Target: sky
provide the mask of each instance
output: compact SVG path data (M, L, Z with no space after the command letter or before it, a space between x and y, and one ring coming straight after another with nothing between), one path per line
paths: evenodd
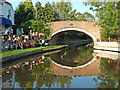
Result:
M90 10L89 11L90 6L87 6L83 5L83 1L86 1L84 0L69 0L71 1L73 10L76 9L78 13L79 11L81 13L88 12L95 16L95 12L94 12ZM12 4L12 5L14 9L15 10L21 1L23 2L24 0L5 0L7 1ZM48 1L51 3L54 1L55 2L59 1L58 2L61 0L32 0L34 6L36 5L34 4L38 1L40 1L43 7ZM66 1L68 0L64 0Z

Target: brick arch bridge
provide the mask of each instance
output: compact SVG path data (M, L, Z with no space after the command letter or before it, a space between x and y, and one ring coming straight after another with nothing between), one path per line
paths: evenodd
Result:
M95 26L95 22L87 21L56 21L58 22L53 22L50 24L50 28L53 30L51 30L52 36L51 38L57 34L64 31L68 31L73 30L82 32L88 35L93 39L94 43L96 43L99 39L100 41L100 27L99 26ZM55 40L53 40L52 39L50 43L53 41Z
M65 66L57 63L52 60L51 66L51 70L50 68L52 74L58 75L62 75L77 76L89 76L100 75L100 72L101 74L99 67L100 69L100 58L98 58L95 54L94 56L90 61L83 65L75 67Z

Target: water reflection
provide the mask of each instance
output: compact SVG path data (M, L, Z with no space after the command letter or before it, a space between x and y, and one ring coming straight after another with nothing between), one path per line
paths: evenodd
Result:
M101 58L100 67L100 69L101 75L100 75L96 78L94 78L95 83L96 81L96 86L99 88L118 88L119 87L120 89L120 83L119 82L120 78L119 73L120 75L119 70L119 62L115 60L111 60L113 59L109 60L108 58Z
M15 84L12 84L16 82L17 83L17 87L24 88L31 88L33 87L35 82L36 82L36 87L39 88L43 86L44 84L45 86L50 88L50 87L55 85L56 83L56 86L61 87L70 87L71 82L72 78L71 76L61 76L55 75L50 73L50 69L51 59L50 57L46 57L46 59L43 55L41 58L37 60L35 57L34 59L29 61L28 63L28 61L21 64L17 64L10 67L11 68L7 68L2 72L4 72L3 75L4 76L6 77L3 77L3 88L7 88L6 84L10 86L8 88L13 87L15 87ZM15 80L10 83L9 81L13 79ZM8 76L11 75L11 77ZM15 73L14 75L12 74ZM5 80L6 79L8 80Z
M98 52L95 52L94 55L94 59L96 59L95 61L90 64L86 67L74 69L69 69L63 68L58 66L53 63L52 62L51 56L54 55L57 57L56 54L42 56L40 55L29 57L28 61L25 57L26 62L24 60L18 63L10 65L4 68L3 73L3 80L2 78L3 83L2 84L3 88L34 88L32 87L41 88L45 87L50 88L59 87L63 88L68 87L88 88L115 88L120 87L120 83L119 82L120 78L119 73L120 75L120 72L118 72L119 68L119 58L106 58L107 56L102 57L102 54ZM80 53L81 52L81 46L79 50L77 46L77 50L73 49L73 51L70 51L70 47L66 53L67 54L63 54L65 53L63 49L61 52L63 56L64 55L66 56L65 57L68 61L67 56L70 60L70 56L68 57L67 55L69 55L75 50L77 55L75 55L71 56L71 62L74 62L75 59L73 58L75 57L79 57L79 55L83 56L85 56ZM92 49L87 48L91 51L88 51L89 54L91 59L92 57ZM82 51L86 53L86 56L88 55L86 50L86 52L84 51L85 47ZM77 64L73 64L76 65L80 65L79 61ZM84 60L84 58L82 59L83 58L79 59L77 60ZM58 54L58 57L60 57L60 54ZM72 52L69 54L68 51ZM84 83L85 83L85 85L81 85ZM91 52L91 54L90 54L89 52ZM86 63L87 59L85 62ZM71 64L66 64L69 65ZM80 49L80 52L79 51Z
M50 55L51 59L55 61L56 63L61 64L66 66L70 66L73 67L82 65L86 63L90 60L92 59L93 55L93 48L89 47L91 46L84 45L86 46L74 46L63 49L61 52L53 54Z

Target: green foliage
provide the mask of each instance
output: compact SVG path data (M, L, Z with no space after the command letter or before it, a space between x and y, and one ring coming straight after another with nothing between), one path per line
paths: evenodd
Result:
M45 85L45 86L50 88L51 87L57 85L59 87L65 88L63 87L67 86L65 87L70 87L72 78L71 76L65 76L64 74L64 76L52 74L50 70L52 69L51 66L51 59L50 57L46 57L46 60L45 58L42 64L34 65L33 66L32 70L29 71L30 65L32 64L27 65L23 65L23 63L21 64L22 68L13 69L15 70L16 79L15 77L17 83L19 84L20 88L33 88L34 84L37 88L40 88ZM26 62L32 62L33 60L37 61L40 60L41 56L35 57L33 56L32 58L28 58L30 59ZM33 83L36 82L36 84Z
M100 69L101 75L97 76L97 80L95 77L94 80L96 84L97 88L118 88L119 86L119 78L118 80L119 76L118 73L119 75L119 73L117 68L115 68L120 66L116 66L119 64L117 63L110 62L106 61L109 59L101 59L100 62Z
M51 5L48 1L44 6L44 8L38 0L35 6L35 8L33 7L32 0L25 0L22 4L22 1L18 6L18 7L15 11L15 23L20 26L21 29L22 27L26 35L27 33L28 35L29 30L29 26L33 31L34 32L40 32L44 33L48 38L50 34L50 28L48 29L45 28L47 23L55 21L57 21L64 20L62 21L71 20L81 20L90 21L94 21L94 17L89 13L87 12L83 13L85 14L77 13L75 9L74 11L72 8L72 5L70 1L69 0L66 2L63 0L62 0L59 2L54 3L54 1Z
M29 33L28 27L32 25L30 24L32 24L30 20L26 21L25 23L21 23L20 27L21 25L21 28L23 28L24 33L27 34Z
M40 20L42 22L46 23L47 22L58 21L59 19L59 17L55 11L53 11L51 4L49 2L44 5L46 6L42 7L40 2L38 1L35 6L36 6L36 19Z
M84 12L82 15L79 11L77 14L77 20L90 21L94 21L95 19L95 17L91 14L87 12Z
M120 5L119 7L120 2L86 2L85 5L91 5L91 8L90 9L97 12L96 15L97 19L98 17L98 23L97 23L100 27L101 25L102 30L101 28L101 37L102 41L104 39L113 38L111 39L118 38L118 36L116 34L116 30L120 29L119 28L120 20L119 16L120 18Z
M76 10L72 10L72 6L70 5L72 5L70 1L65 2L64 0L59 1L61 2L54 3L53 1L52 6L53 10L59 14L60 18L60 20L66 21L67 20L75 20L76 19L75 14L76 16Z
M55 53L50 55L50 56L55 62L60 64L63 65L67 66L74 67L82 65L86 63L90 60L91 60L93 56L92 57L93 48L90 47L90 46L84 45L86 46L79 46L75 47L77 46L71 47L66 48L62 50L60 51L62 52Z
M72 9L72 5L70 1L69 0L66 2L63 0L59 1L61 2L59 2L54 3L53 1L52 5L52 9L56 12L57 12L60 18L60 20L64 21L71 20L69 21L75 20L79 20L90 21L94 21L95 17L94 19L94 16L87 12L86 12L82 14L80 12L76 12L76 8L75 10Z
M30 25L30 21L28 20L34 19L34 8L32 2L32 0L25 0L25 2L21 2L18 6L15 11L15 24L19 25L21 29L22 27L26 35L29 31L28 30L28 26Z
M18 6L15 11L15 22L18 26L19 25L24 22L25 22L24 19L25 21L24 13L25 13L24 9L25 7L22 2L18 5Z
M19 25L22 23L24 23L29 20L33 19L33 14L34 8L32 2L33 1L29 2L25 1L25 2L22 3L22 2L19 4L15 11L15 22L18 26Z
M34 33L35 32L40 32L44 33L42 29L44 29L44 27L43 23L38 20L30 20L31 24L30 28L31 27Z

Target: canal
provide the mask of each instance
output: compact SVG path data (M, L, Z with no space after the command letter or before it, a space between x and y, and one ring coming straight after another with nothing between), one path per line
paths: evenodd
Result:
M116 88L120 87L120 81L119 83L120 78L119 65L119 59L120 59L117 54L119 53L115 52L111 54L105 51L95 50L89 45L83 45L81 46L71 46L58 51L53 53L47 53L39 54L20 59L7 63L3 64L2 79L2 88Z

